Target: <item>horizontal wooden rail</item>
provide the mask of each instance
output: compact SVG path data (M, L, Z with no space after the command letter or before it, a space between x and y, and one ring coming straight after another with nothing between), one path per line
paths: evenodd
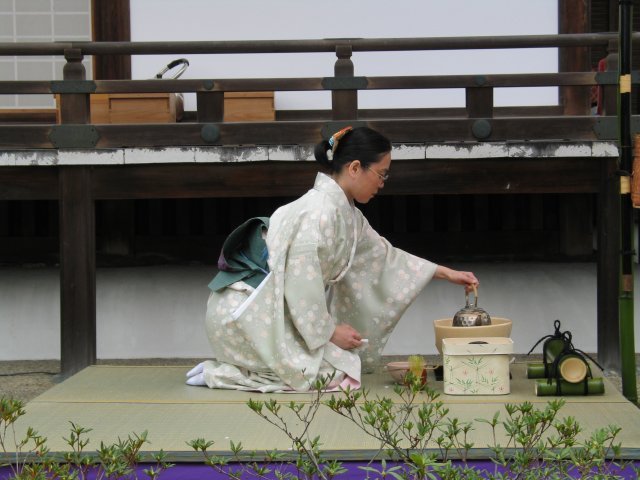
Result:
M369 39L353 38L294 40L230 41L133 42L32 42L0 43L0 55L64 55L67 49L80 49L84 55L128 54L132 55L177 54L233 54L256 53L297 53L334 52L338 45L349 45L354 52L430 50L458 50L571 47L606 45L618 42L618 33L594 33L586 34L453 37L414 38L375 38ZM640 33L634 33L632 39L634 43L640 41Z
M160 93L219 92L272 91L309 91L353 89L348 81L342 87L337 80L333 85L330 81L341 77L299 78L219 79L149 80L116 80L54 81L0 81L0 94L45 94L68 93ZM617 85L618 79L614 72L564 72L559 73L451 75L427 76L374 76L352 77L355 81L360 83L358 90L473 88L543 87L568 86ZM632 83L640 83L640 72L634 71L632 79Z
M283 122L145 124L117 125L7 125L0 128L0 144L7 149L76 148L90 149L161 146L201 146L246 144L247 138L257 145L271 145L314 144L329 132L335 131L346 124L357 125L367 125L381 132L397 143L416 143L416 132L421 132L420 142L456 142L477 140L474 131L479 122L491 130L491 141L509 141L539 139L566 139L590 141L617 139L616 117L568 116L552 117L510 117L481 120L470 118L441 118L401 120L384 120L328 122L309 121Z

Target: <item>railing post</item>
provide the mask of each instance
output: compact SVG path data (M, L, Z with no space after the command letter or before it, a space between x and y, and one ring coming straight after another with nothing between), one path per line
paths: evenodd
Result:
M224 117L224 92L197 92L196 96L197 98L197 118L198 122L222 122Z
M466 109L469 118L489 118L493 117L494 101L493 88L489 87L479 87L470 87L466 89ZM483 83L483 80L476 80L476 83Z
M96 274L95 251L95 208L91 188L91 168L87 166L61 166L59 170L60 249L61 341L61 372L63 377L67 377L94 363L96 359ZM89 117L89 94L81 93L63 93L60 102L62 124L87 124ZM66 63L63 70L64 80L85 80L85 71L82 61L83 55L79 49L70 49L65 51Z
M339 120L357 119L358 111L358 90L334 90L332 93L332 120ZM341 44L336 46L336 54L337 58L334 68L334 73L335 77L354 77L354 66L351 59L352 53L352 46L347 44Z
M476 87L469 87L465 89L467 118L474 120L471 126L471 132L478 141L488 140L491 136L492 126L489 120L493 117L494 105L494 89L491 87L484 87L487 79L483 76L479 76L475 78Z
M87 124L89 120L90 106L90 97L88 93L63 93L60 97L60 109L61 123ZM63 68L63 80L76 81L86 80L86 74L84 66L82 63L83 55L80 49L68 49L64 51L67 62Z

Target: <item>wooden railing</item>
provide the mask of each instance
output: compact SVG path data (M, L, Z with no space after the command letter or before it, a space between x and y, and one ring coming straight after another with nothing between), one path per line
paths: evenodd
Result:
M66 59L63 81L0 81L0 94L45 94L60 95L60 124L0 125L0 146L12 149L35 148L108 148L128 146L271 144L310 144L346 123L366 123L389 136L393 142L492 141L554 139L590 140L614 140L617 134L616 119L612 116L617 82L616 72L575 72L512 74L494 74L483 72L473 75L407 76L354 76L352 52L479 49L531 48L605 46L615 47L617 34L573 34L529 36L385 39L353 39L205 42L136 42L0 43L0 55L63 55ZM87 80L82 60L87 55L126 54L166 54L309 53L334 51L337 57L333 77L315 78L266 78L151 80ZM101 93L147 93L151 92L196 93L198 111L186 121L171 125L113 125L103 124L87 127L90 118L89 95ZM332 109L326 112L283 112L272 122L224 123L224 93L243 91L332 91ZM443 109L394 109L362 110L358 108L358 92L372 90L439 89L465 89L466 107ZM494 107L493 89L504 87L555 87L580 89L582 104L544 107ZM602 116L591 116L588 103L589 87L602 86L608 106ZM638 42L640 34L634 34L633 39ZM635 74L632 83L639 82Z

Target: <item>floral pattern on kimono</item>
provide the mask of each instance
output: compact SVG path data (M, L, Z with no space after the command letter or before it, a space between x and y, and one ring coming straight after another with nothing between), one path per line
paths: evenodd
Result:
M220 292L211 292L207 307L206 328L216 359L205 363L204 374L207 385L212 388L229 388L265 391L309 390L319 375L335 374L337 379L347 376L359 383L362 368L360 356L367 371L376 365L389 335L406 309L434 275L436 265L392 246L372 229L361 212L347 198L340 186L330 176L319 173L312 189L297 200L278 209L271 218L266 240L269 253L270 274L255 290L240 281ZM369 340L369 344L354 351L341 349L330 341L336 325L347 322Z

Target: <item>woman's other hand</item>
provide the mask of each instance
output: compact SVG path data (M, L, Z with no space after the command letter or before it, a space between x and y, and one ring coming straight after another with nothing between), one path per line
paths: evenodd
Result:
M339 347L345 350L350 350L362 346L362 338L359 332L351 326L347 324L338 324L336 327L330 341Z

